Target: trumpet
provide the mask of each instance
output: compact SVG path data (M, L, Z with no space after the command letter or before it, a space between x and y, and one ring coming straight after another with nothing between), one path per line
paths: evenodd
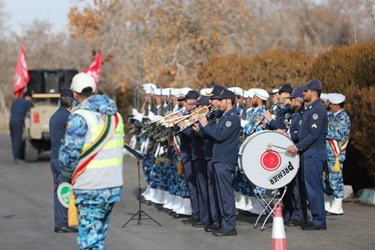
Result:
M152 125L156 123L158 125L160 125L168 121L165 120L165 119L172 116L176 115L180 113L182 113L187 109L185 107L181 108L181 109L174 112L168 114L164 116L159 118L159 119L154 120L148 123L148 125Z
M174 133L174 135L178 135L179 134L199 121L199 118L198 118L191 121L190 121L182 126L181 126L180 130ZM199 113L199 115L205 115L206 117L210 117L215 112L220 109L218 108L213 108L210 110L209 111L209 107L211 107L211 105L208 106L204 108L207 108L207 112L203 113Z
M184 126L185 125L189 123L189 121L188 119L194 115L199 114L197 115L206 113L210 110L208 109L212 105L208 106L202 107L198 109L187 115L179 117L179 119L177 119L170 125L174 126L182 122Z

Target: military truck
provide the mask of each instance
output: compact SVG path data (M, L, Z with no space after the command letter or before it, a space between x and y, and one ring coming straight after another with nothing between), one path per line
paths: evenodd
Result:
M29 70L30 78L27 88L31 91L32 95L33 106L26 115L24 126L23 136L24 160L28 162L33 162L37 161L39 154L45 151L49 151L51 148L49 128L49 122L50 118L57 109L58 107L60 90L66 88L70 88L71 82L74 75L78 73L78 71L74 69L38 69L36 70Z

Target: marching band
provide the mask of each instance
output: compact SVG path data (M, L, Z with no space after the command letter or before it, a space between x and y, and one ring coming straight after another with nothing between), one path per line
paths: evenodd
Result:
M283 199L284 219L287 225L300 226L304 230L326 230L325 214L343 214L342 205L343 190L342 171L342 164L345 159L345 149L349 138L350 120L344 109L345 96L337 93L326 94L322 93L322 84L317 80L311 80L306 85L293 88L288 84L284 84L278 89L273 89L270 94L265 89L255 88L244 90L238 87L225 88L221 86L203 89L198 92L189 88L168 88L160 89L153 83L143 84L143 94L136 90L134 94L134 109L128 120L131 124L132 137L130 146L144 154L143 171L147 187L142 196L146 203L154 203L157 208L167 210L174 218L185 218L182 222L204 230L216 236L229 236L236 235L236 216L237 210L242 213L260 215L264 214L264 206L257 195L266 195L268 191L265 187L255 185L249 179L258 178L247 176L238 164L239 150L245 140L261 131L272 130L290 139L291 144L284 147L277 146L274 142L269 142L263 156L272 148L280 147L283 152L268 154L262 164L269 166L275 162L274 155L300 156L301 160L292 181L285 183L287 193ZM308 221L306 201L310 203L312 221ZM144 103L139 103L140 96L144 96ZM251 161L245 164L258 164Z

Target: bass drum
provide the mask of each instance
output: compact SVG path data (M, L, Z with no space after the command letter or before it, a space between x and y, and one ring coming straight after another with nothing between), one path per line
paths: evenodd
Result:
M293 141L285 135L277 132L265 130L257 132L248 137L240 147L238 158L238 163L241 170L254 185L271 190L280 188L285 186L292 181L298 171L300 164L300 159L299 154L291 155L293 154L286 153L286 148L290 145L294 145Z

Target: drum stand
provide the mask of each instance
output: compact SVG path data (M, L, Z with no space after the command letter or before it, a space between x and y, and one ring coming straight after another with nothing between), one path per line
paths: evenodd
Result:
M256 198L260 203L263 207L263 211L261 213L258 217L254 225L254 229L257 228L258 223L260 219L263 215L267 215L262 225L260 230L264 232L265 226L265 225L272 214L273 217L275 207L273 204L279 194L279 189L272 190L272 196L268 198L266 197L266 193L264 196L261 192L260 188L256 186L253 186L253 190ZM285 186L281 196L278 200L275 205L276 205L280 204L287 190L287 186Z
M137 158L138 176L138 192L139 210L121 227L123 228L132 220L138 220L138 221L137 225L141 225L141 220L144 219L150 219L160 226L162 225L154 219L152 217L142 210L141 205L141 196L140 177L140 166L139 161L144 158L144 155L143 155L139 153L129 146L130 145L125 144L124 147L133 155ZM142 214L146 216L148 218L142 218ZM138 218L134 218L137 216L138 216Z

